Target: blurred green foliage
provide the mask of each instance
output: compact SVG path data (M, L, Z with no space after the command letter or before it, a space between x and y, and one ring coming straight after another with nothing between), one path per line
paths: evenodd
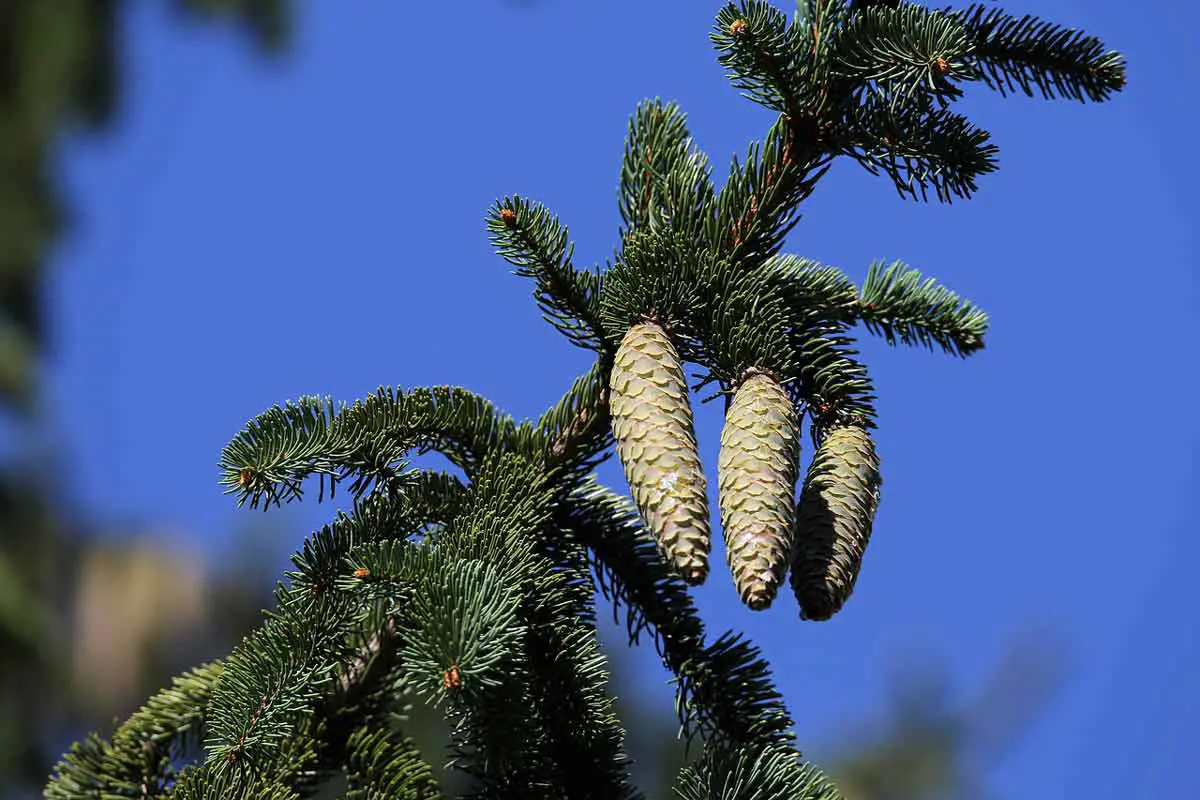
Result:
M942 665L930 659L911 662L890 679L891 700L874 719L858 723L850 735L844 736L836 755L826 766L848 800L983 800L988 797L987 774L1021 738L1061 684L1066 674L1066 660L1055 637L1032 631L1014 638L986 681L973 692L954 692Z
M170 672L196 659L198 649L215 637L224 645L252 619L227 612L221 631L210 628L214 602L259 612L263 580L253 593L240 586L199 585L195 566L182 565L145 541L117 545L94 536L96 526L74 516L63 488L62 467L36 445L41 425L38 370L49 341L43 301L45 269L71 217L56 176L55 150L65 136L102 129L113 121L121 102L122 18L133 4L119 0L0 0L0 408L5 438L0 473L0 797L39 795L50 765L64 743L82 727L103 726L162 683ZM291 17L289 0L177 0L175 8L186 19L229 19L248 32L262 53L278 53L287 42ZM182 632L152 608L165 597L163 580L192 581L194 613ZM121 623L108 635L86 638L80 609L107 615L104 623ZM137 662L110 661L108 674L97 670L97 658L112 657L124 646ZM177 603L166 603L177 614L187 611ZM80 651L83 641L90 641L92 653Z
M121 16L129 4L118 0L6 0L0 4L0 404L28 413L34 408L37 358L47 340L41 298L41 279L51 247L63 231L68 215L54 176L54 148L64 134L79 129L99 129L111 122L121 100ZM230 18L242 24L265 52L279 52L287 40L291 20L289 0L177 0L176 9L190 18Z

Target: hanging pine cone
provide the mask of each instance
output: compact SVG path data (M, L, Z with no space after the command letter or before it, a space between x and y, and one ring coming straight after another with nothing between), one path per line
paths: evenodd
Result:
M878 457L868 431L855 425L831 429L822 442L809 468L798 506L791 583L805 620L828 620L842 607L853 591L878 505L881 481Z
M718 468L719 504L728 560L736 587L743 602L754 611L764 609L771 604L786 573L791 552L795 486L799 448L799 420L788 395L774 378L764 373L754 373L737 388L727 412L722 434Z
M648 526L656 538L662 554L684 580L695 585L703 582L707 574L710 540L705 476L699 459L688 392L679 355L664 330L655 323L641 323L631 328L624 336L616 354L610 382L610 405L614 439L634 500Z

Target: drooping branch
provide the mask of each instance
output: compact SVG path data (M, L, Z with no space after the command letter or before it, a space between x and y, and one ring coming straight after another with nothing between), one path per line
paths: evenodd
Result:
M790 719L757 649L738 636L727 634L706 645L703 626L683 581L668 570L637 513L626 500L593 483L578 488L572 495L573 502L561 510L560 523L593 552L600 590L614 603L614 615L624 602L631 643L637 641L642 630L649 630L666 666L679 678L677 709L690 734L719 737L734 743L790 743Z

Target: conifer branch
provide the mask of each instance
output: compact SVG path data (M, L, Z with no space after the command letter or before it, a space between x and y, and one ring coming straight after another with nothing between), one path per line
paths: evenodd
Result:
M726 69L735 86L744 90L744 96L779 113L793 124L813 133L813 124L823 119L838 99L831 83L831 61L832 45L849 12L841 0L798 0L796 16L790 25L785 15L763 0L741 0L738 5L728 4L718 12L715 28L710 37L719 54L718 60Z
M383 727L415 691L432 700L452 720L456 766L476 777L484 796L632 797L621 728L603 689L608 677L595 626L594 588L622 610L631 643L646 631L677 680L677 710L687 735L705 740L704 758L679 774L679 796L836 798L836 791L796 753L791 720L757 648L730 632L710 643L685 585L664 563L637 510L587 476L613 445L609 390L613 360L632 325L654 330L651 347L629 348L627 370L650 374L670 360L670 412L691 420L681 361L707 369L701 381L733 388L749 374L769 376L774 409L808 412L819 451L806 484L806 524L828 523L819 505L848 484L854 507L809 541L796 590L804 613L823 619L849 595L878 497L878 460L867 432L874 424L874 388L847 332L857 321L886 339L967 354L982 348L987 318L977 307L901 264L873 264L860 291L840 270L779 252L805 200L836 155L850 155L870 171L887 173L903 196L969 197L996 160L988 134L946 108L965 80L979 80L999 90L1102 100L1125 84L1123 61L1080 32L985 10L931 11L895 0L800 0L793 22L763 0L722 8L712 38L735 85L780 116L716 193L707 159L694 145L675 104L643 103L630 122L619 188L622 243L608 272L575 270L567 230L545 207L516 196L497 201L487 220L493 242L519 275L534 279L536 301L551 324L599 358L537 422L516 423L484 399L461 388L383 389L350 407L312 396L269 410L248 424L221 455L222 483L252 508L298 499L308 478L348 484L354 507L308 538L276 593L276 611L224 661L183 677L117 730L111 743L93 735L67 755L47 789L48 798L100 794L187 798L299 798L335 772L346 771L351 797L418 796L436 790L431 771L402 736ZM405 457L432 450L444 453L467 477L406 469ZM789 422L767 446L788 453L800 428ZM178 768L201 737L207 746L206 763ZM679 490L672 473L654 491Z
M837 36L834 74L858 85L876 83L893 87L892 96L899 98L908 98L922 92L953 98L962 94L950 81L970 74L964 61L973 47L966 30L957 19L912 3L905 3L895 7L877 6L862 9L852 16Z
M546 746L544 769L562 797L597 797L632 800L641 796L628 781L629 760L624 751L624 732L613 710L613 700L603 692L608 682L607 664L592 620L570 613L575 610L568 604L556 614L543 612L533 617L541 622L530 626L526 650L537 717Z
M460 513L466 501L467 489L453 476L431 471L410 471L402 474L398 493L377 493L357 504L351 513L339 512L336 519L308 537L292 559L295 570L285 573L290 580L287 604L294 608L321 601L330 592L345 590L353 568L369 566L361 563L351 565L348 559L361 554L364 547L380 542L395 550L398 564L409 537L429 532L431 526L444 525ZM383 576L377 566L372 573L377 580ZM316 613L315 609L303 609L299 613Z
M656 208L662 204L668 177L677 166L688 158L692 142L686 123L686 117L676 103L665 103L658 99L640 103L629 123L622 165L618 196L619 209L624 225L620 232L622 241L634 232L650 225Z
M874 389L865 366L859 360L851 338L843 334L844 323L817 323L793 333L793 340L801 366L793 388L798 400L806 405L813 424L811 430L815 443L824 429L835 424L856 424L869 429L873 428L876 414Z
M534 728L529 719L528 674L522 654L525 624L516 614L526 589L516 590L530 575L532 554L526 537L504 535L524 521L522 507L507 506L497 514L512 487L507 481L497 484L493 467L484 466L464 509L420 547L394 539L358 546L347 561L357 579L348 585L358 594L360 606L378 606L387 622L380 640L380 648L397 650L395 679L442 706L454 725L453 733L459 753L458 765L485 781L507 779L521 772ZM343 691L355 690L360 681L371 684L364 670L350 669L342 678ZM488 517L494 523L493 529L476 529L475 522ZM471 540L472 531L480 533L480 540Z
M536 560L535 531L540 531L547 523L554 498L553 488L546 485L544 467L526 456L515 452L495 453L483 463L471 485L470 501L451 523L438 532L436 539L438 547L447 548L459 558L481 560L494 566L523 586L529 581L535 581L539 572Z
M726 633L711 645L704 644L704 629L683 581L667 569L639 516L627 500L592 482L577 489L557 522L570 531L594 553L598 589L614 604L614 616L624 602L631 645L637 642L643 630L650 631L663 662L678 677L677 710L689 736L717 737L735 744L789 744L791 722L758 651L738 636Z
M117 786L139 786L143 796L159 796L175 779L174 765L183 753L189 752L203 734L216 678L225 672L226 663L215 663L176 678L174 687L159 694L117 730L111 745L94 736L79 745L65 758L47 789L48 796L75 797L89 785L96 791L118 791ZM454 512L464 487L452 476L429 472L412 472L401 477L402 499L393 494L389 504L379 495L310 537L294 560L298 569L286 594L277 595L281 613L267 624L286 625L288 618L302 626L322 615L337 581L349 577L345 558L352 548L387 535L405 535ZM361 724L363 697L372 690L369 669L377 669L395 635L394 623L388 623L352 658L336 682L335 693L315 702L309 718L293 718L298 728L272 725L273 697L257 688L242 689L249 702L259 701L245 727L257 735L265 726L276 733L275 741L284 742L314 719L336 720L344 707L355 706ZM287 659L265 665L262 670L249 669L259 680L283 686L289 679L278 670L289 663ZM320 750L321 761L337 763L338 737L330 734ZM193 775L197 786L209 780L207 772ZM255 752L259 764L270 755L269 748ZM241 741L244 748L253 750L253 734ZM340 664L339 657L316 658L332 665ZM97 782L106 775L107 783Z
M614 356L629 328L650 320L670 333L687 358L697 321L703 318L705 306L702 291L705 279L704 271L711 260L708 250L693 235L664 226L633 233L625 242L616 262L607 272L601 309L609 336L609 353ZM604 362L611 368L611 357Z
M922 281L921 273L897 261L885 268L878 262L871 265L862 289L857 311L860 319L871 332L882 336L890 343L920 344L931 349L936 345L951 354L964 357L983 348L988 322L986 313L930 278Z
M528 689L541 747L535 768L561 797L637 798L641 796L628 781L629 760L624 750L624 733L605 688L610 676L595 626L591 583L588 579L586 550L558 532L553 538L540 537L538 549L543 564L538 586L532 589L521 614L527 623L524 655L528 668Z
M309 795L328 776L321 773L317 765L318 738L324 731L307 728L285 742L258 765L258 769L247 771L220 769L212 763L188 765L179 772L174 784L163 796L172 800L296 800Z
M858 360L853 340L846 334L861 312L857 287L840 270L800 257L786 255L773 258L767 265L787 307L790 322L789 335L795 369L786 376L795 401L806 406L813 423L812 433L815 439L823 427L839 422L851 421L869 427L873 426L875 394L866 367Z
M744 166L735 159L728 179L718 195L716 214L710 223L707 239L715 249L714 255L744 270L752 270L778 251L787 235L799 221L798 207L813 191L830 164L831 158L816 151L819 145L809 123L802 120L793 123L782 116L770 130L764 144L751 144Z
M682 800L708 800L715 797L732 798L786 798L797 800L842 800L842 795L830 781L812 766L802 761L793 749L769 745L730 747L725 742L715 741L706 747L703 757L699 761L684 768L675 784L675 795Z
M433 800L441 795L438 783L428 764L424 762L410 740L390 730L373 730L364 727L352 735L347 744L349 755L346 765L347 789L344 800Z
M408 741L391 729L397 711L403 709L403 701L411 690L409 678L400 659L401 644L397 611L406 608L412 590L400 584L398 571L392 574L393 580L386 581L387 570L376 568L364 571L355 570L353 583L343 580L341 590L357 591L365 606L383 610L381 624L371 624L376 629L350 662L340 669L334 688L316 708L310 720L319 720L326 732L319 757L323 768L343 771L354 787L356 770L362 770L361 744L355 738L381 726L391 732L390 743L401 745ZM359 780L386 780L395 788L397 780L407 782L405 789L394 788L400 797L437 797L437 793L429 793L432 771L411 748L397 755L403 763L385 773L359 774ZM399 563L403 542L394 539L377 542L375 546L387 551L392 565ZM371 544L356 548L359 553L372 550ZM376 581L376 575L385 576L385 581Z
M215 774L209 769L192 766L182 770L176 783L166 796L174 800L301 800L301 796L297 791L281 782L263 779L257 775L239 776L228 774Z
M337 483L352 478L351 491L356 498L380 483L387 485L403 468L403 458L411 451L437 450L470 475L484 455L511 439L516 425L484 398L459 387L431 387L405 391L383 387L363 401L335 409L332 400L308 397L269 409L247 425L225 449L219 465L224 473L221 483L238 494L238 503L254 507L301 498L303 481L314 474L330 481L331 496Z
M786 15L766 0L745 0L738 6L729 3L719 11L710 38L719 53L718 62L728 70L730 80L748 99L787 116L799 117L797 100L802 94L800 70L805 55L803 38L800 30L789 25Z
M487 226L498 254L515 267L514 274L535 279L535 298L546 320L577 346L598 351L603 349L605 334L599 314L599 298L602 279L599 271L579 271L572 265L573 245L569 242L568 231L544 206L517 196L497 201L489 213Z
M489 462L472 487L472 507L436 536L437 550L496 566L507 585L518 587L522 601L516 612L524 631L503 671L505 682L480 699L455 692L456 737L465 766L488 787L555 786L560 796L577 796L588 787L604 796L632 797L622 745L623 735L602 688L607 678L595 634L585 562L571 553L576 548L563 539L546 537L557 488L535 462L511 453ZM494 598L494 590L480 587L480 598ZM413 680L430 671L429 665L415 669ZM485 612L478 608L466 616L481 617ZM430 614L414 611L414 619L428 618ZM477 631L465 642L485 638ZM468 675L459 671L464 690Z
M948 203L955 197L969 198L977 189L976 177L995 171L998 148L990 142L990 134L972 124L963 116L941 108L933 108L927 103L907 107L897 106L889 96L872 95L851 113L833 141L842 154L851 156L872 174L886 173L891 179L901 197L927 200L930 188L940 201Z
M792 326L797 328L820 322L852 321L857 311L859 297L856 286L842 271L807 258L791 255L777 255L768 261L765 268L772 276L772 281L786 302Z
M328 699L331 688L338 688L343 700L365 689L358 685L381 650L393 638L390 615L412 588L393 584L389 600L393 610L370 629L376 631L360 646L353 634L364 620L363 611L372 607L379 593L361 593L362 581L351 579L352 568L346 559L363 547L379 541L412 551L405 538L433 523L451 520L462 506L466 489L454 477L425 470L401 474L386 494L379 493L311 536L293 560L298 571L290 573L291 585L276 589L277 612L228 659L212 703L211 722L206 732L209 759L220 772L222 763L242 768L266 757L272 749L295 734L308 718L325 719L342 707ZM342 663L352 666L339 672Z
M399 656L398 622L395 614L386 614L383 621L365 643L360 645L353 659L341 667L332 691L318 704L311 720L318 720L328 733L320 754L322 763L329 768L342 768L350 756L351 740L356 731L372 724L391 724L409 689L403 675L396 677L401 667ZM400 606L406 594L402 589L388 599Z
M43 795L50 800L74 800L81 797L119 796L153 798L163 796L177 775L175 763L197 743L205 724L206 710L214 683L221 673L224 664L218 660L193 669L173 679L171 686L155 695L114 732L110 743L94 733L75 744L56 766Z
M630 784L628 773L629 759L624 750L624 731L614 711L612 698L604 691L610 678L595 623L594 594L586 546L549 519L537 549L548 568L541 587L535 590L528 607L529 633L526 643L526 656L530 666L530 686L547 746L547 768L562 797L642 798L640 793ZM555 504L569 501L559 493Z
M887 8L895 8L901 5L904 0L850 0L849 7L851 12L867 9L880 7Z
M543 414L536 425L535 432L548 468L565 470L578 476L588 473L609 457L612 439L608 400L608 374L612 367L602 358L595 363L587 373L576 378L571 388L556 405Z
M1032 97L1036 88L1047 100L1060 97L1101 102L1126 86L1125 60L1119 53L1105 49L1101 40L1078 29L1069 28L1028 15L1017 18L999 9L975 3L965 9L947 8L942 12L964 25L973 43L973 77L1004 96L1019 90Z
M374 530L377 538L393 536L410 535L431 524L446 524L461 511L466 501L467 487L455 476L442 471L409 469L401 473L387 486L386 494L392 504L379 506L378 516L363 524L368 525Z
M502 568L478 560L462 558L442 548L422 547L407 550L401 578L407 589L404 605L393 612L399 614L403 664L414 689L439 704L452 694L458 703L470 707L474 698L504 684L515 661L519 659L526 626L518 614L523 599L519 587ZM451 681L446 676L452 668L455 674Z
M715 294L705 308L703 322L698 320L699 338L706 345L697 361L709 367L709 380L717 380L725 387L735 386L747 369L756 368L782 375L792 372L795 367L794 352L789 343L789 309L772 273L766 270L745 271L724 269L715 271L708 281Z
M244 775L271 762L274 754L300 732L300 726L330 687L338 665L352 660L356 654L349 640L356 609L344 595L331 593L306 604L304 615L289 607L285 588L277 590L277 613L232 652L214 689L206 732L206 760L218 773L230 770Z
M711 223L716 193L712 180L710 163L705 153L694 148L687 156L671 167L656 199L658 203L653 207L650 222L643 230L660 232L669 231L678 239L691 242L706 250L706 236Z
M744 167L735 160L730 175L717 200L717 212L707 236L718 258L725 258L740 268L753 268L775 252L799 219L796 207L813 192L832 158L824 141L831 105L837 99L830 95L828 55L832 36L844 13L839 3L816 2L789 27L785 16L764 0L744 0L737 6L728 3L718 14L716 26L711 38L736 87L745 89L747 97L781 113L763 145L752 145Z

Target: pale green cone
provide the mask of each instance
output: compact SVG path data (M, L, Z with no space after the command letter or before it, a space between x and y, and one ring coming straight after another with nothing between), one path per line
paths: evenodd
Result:
M699 458L687 386L679 356L663 328L651 322L633 326L624 336L616 354L610 382L610 410L617 451L637 507L655 538L665 559L684 580L695 585L703 582L707 575L710 538L706 481Z
M737 590L743 602L754 611L764 609L771 604L786 573L791 553L795 485L799 447L799 420L790 398L777 381L766 374L754 373L738 387L727 412L722 432L718 468L719 504L728 560Z
M791 583L804 620L827 620L840 610L854 589L878 506L881 481L878 458L869 432L856 426L834 428L827 434L810 465L797 512L795 552L791 568Z

